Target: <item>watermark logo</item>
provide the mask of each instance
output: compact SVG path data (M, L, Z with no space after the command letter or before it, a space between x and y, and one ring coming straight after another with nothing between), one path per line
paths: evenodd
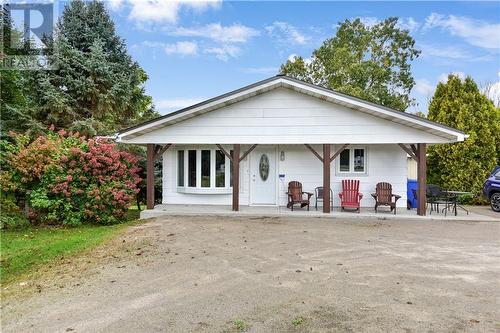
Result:
M54 3L48 2L39 2L17 3L13 2L11 3L4 3L1 7L1 12L0 69L36 70L49 69L53 69L50 64L49 58L54 52L53 46L54 20Z

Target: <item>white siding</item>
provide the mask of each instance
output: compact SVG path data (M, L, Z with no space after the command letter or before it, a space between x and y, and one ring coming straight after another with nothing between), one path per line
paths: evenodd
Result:
M436 143L450 142L450 140L423 131L325 101L283 88L279 88L234 104L149 132L130 140L124 139L126 143L153 143L204 144L230 144L234 143L249 144L261 144L346 143L358 144L397 143L415 143L419 142Z
M336 172L338 159L332 164L331 173L331 186L334 193L334 206L339 206L338 193L341 191L341 179L359 179L361 183L361 191L364 195L361 203L363 207L374 207L374 202L371 195L374 191L377 182L390 182L393 186L393 192L403 197L398 201L398 207L406 207L407 159L406 154L397 144L385 145L362 145L366 150L366 162L367 170L366 174L352 175L340 175ZM283 150L285 154L285 161L278 160L277 170L279 174L285 174L285 179L278 181L279 205L286 205L287 198L285 194L288 182L294 180L301 181L304 191L314 192L314 188L322 185L322 164L309 150L302 145L275 145L278 157ZM176 185L176 148L197 147L215 148L212 146L177 146L165 153L163 157L165 171L163 175L163 204L200 204L231 205L231 194L196 194L178 193ZM250 179L248 157L241 163L240 192L240 205L249 205ZM323 147L317 144L314 148L321 154ZM340 146L332 146L332 154L340 148ZM243 153L249 147L242 147ZM314 196L311 202L314 206Z
M360 147L366 148L366 156L367 170L366 174L346 175L337 173L337 168L338 158L332 163L331 170L331 187L334 193L334 206L340 206L338 194L341 190L341 179L360 179L360 190L364 195L361 202L364 207L373 207L375 203L371 195L375 190L375 187L378 182L388 182L392 184L394 193L403 196L398 202L398 206L406 208L407 169L406 158L406 154L398 145L365 145ZM306 147L298 146L282 146L278 149L285 151L285 161L280 162L280 173L285 175L285 179L280 185L280 205L286 204L287 198L285 194L288 182L294 180L300 181L303 185L304 191L314 192L315 187L322 186L322 164ZM316 151L322 154L322 146L314 146ZM341 146L332 146L332 154L338 150Z

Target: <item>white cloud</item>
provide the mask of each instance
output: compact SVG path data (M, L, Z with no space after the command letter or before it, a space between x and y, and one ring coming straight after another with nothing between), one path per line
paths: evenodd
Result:
M426 97L430 97L434 92L435 88L435 86L431 84L428 80L424 79L416 79L415 81L416 83L414 87L415 91L422 95Z
M450 46L427 44L418 44L417 47L422 50L421 58L440 58L454 60L459 60L468 62L472 62L493 61L494 59L493 55L490 54L476 55L460 47L454 46Z
M253 68L242 68L242 72L250 74L278 74L279 70L279 68L277 67L257 67Z
M462 80L465 79L465 73L464 73L460 71L455 71L457 72L443 73L438 77L438 81L444 83L445 83L448 81L448 77L449 75L453 75L456 76Z
M171 54L190 55L196 55L198 50L198 46L196 42L182 41L181 42L177 42L173 44L166 44L164 48L166 54Z
M174 23L177 21L177 17L179 8L179 3L175 2L167 1L155 1L151 2L147 1L139 1L137 2L131 2L132 7L129 16L131 20L145 23L156 22L156 23L161 22Z
M429 44L419 44L418 46L422 51L422 56L425 57L431 56L432 57L438 57L456 59L468 59L470 56L470 54L462 49L454 46L433 45Z
M290 54L287 59L287 60L291 62L294 62L300 57L296 54ZM313 61L313 56L305 58L302 58L302 59L306 65L311 65L311 64Z
M458 71L454 72L440 74L437 79L432 82L426 79L420 78L422 79L416 79L414 89L417 93L425 97L432 97L436 88L438 82L446 83L449 75L453 75L457 76L461 79L465 79L465 73Z
M381 21L376 17L359 17L360 21L365 25L369 27L371 27L379 23Z
M412 17L407 17L409 18L400 18L398 21L397 26L402 29L408 30L411 32L415 32L420 28L421 24L418 22Z
M110 9L115 11L120 9L122 6L124 1L122 0L108 0L104 3L106 3Z
M178 27L172 30L165 31L169 34L174 36L195 37L199 37L208 38L218 42L229 43L242 43L246 42L251 38L259 35L260 33L255 29L239 24L234 24L230 26L223 26L219 23L213 23L204 26L196 27Z
M416 32L421 26L421 24L412 17L400 17L397 22L396 27L401 29L408 30L412 33ZM382 20L376 17L359 17L359 18L363 24L369 27L372 27L377 24L381 22L382 22ZM351 19L352 20L356 18Z
M198 52L198 45L196 42L188 41L181 41L174 43L169 44L161 42L155 41L144 41L140 44L136 44L132 47L137 48L142 47L157 48L162 49L165 53L169 55L173 54L186 55L196 55Z
M165 43L154 41L146 41L148 40L144 41L139 44L134 44L133 48L134 47L138 47L137 48L141 46L153 48L163 48L165 45Z
M220 47L213 47L205 49L204 52L209 54L213 54L219 59L226 62L231 58L237 57L240 51L240 48L233 45L223 45Z
M310 37L298 31L298 29L290 24L285 22L275 21L273 24L266 27L265 28L269 35L274 38L283 43L289 43L302 45L306 43L310 40Z
M162 0L113 0L110 4L110 8L115 10L126 4L130 7L129 19L141 23L166 23L173 24L177 22L180 9L189 9L201 11L211 8L217 8L220 6L221 0L178 0L174 1Z
M139 44L134 44L133 47L137 49L145 47L163 50L167 55L177 54L182 55L197 55L200 48L198 43L194 41L183 41L169 44L156 41L144 41ZM241 50L239 47L232 44L222 44L218 46L204 47L202 53L215 55L216 58L226 62L231 58L235 58L240 54ZM263 68L248 68L246 72L252 72L256 73L259 72L263 73L267 71L271 71L271 67L267 67ZM275 73L279 70L277 68L273 68Z
M436 13L431 13L426 19L424 29L429 29L439 27L448 31L453 35L463 38L467 42L472 45L488 49L500 49L500 23L491 24L484 21L471 19L472 18L451 15L446 16Z
M198 98L194 97L196 98L180 98L164 99L157 101L154 103L156 108L161 111L170 111L183 108L184 108L201 102L207 99L205 98ZM163 113L165 112L160 112Z

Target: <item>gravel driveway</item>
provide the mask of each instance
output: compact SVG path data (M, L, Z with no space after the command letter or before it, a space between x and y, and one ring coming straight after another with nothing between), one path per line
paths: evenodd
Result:
M239 331L262 332L348 332L369 331L373 332L402 331L406 332L441 331L495 332L500 330L500 223L489 223L422 221L345 220L312 218L167 217L154 220L131 228L124 234L90 255L67 262L42 274L38 280L27 282L19 291L5 298L2 307L2 332L228 332Z

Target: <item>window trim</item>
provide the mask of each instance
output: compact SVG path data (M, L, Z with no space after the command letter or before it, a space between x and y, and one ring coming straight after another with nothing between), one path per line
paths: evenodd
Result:
M175 182L177 188L177 192L182 193L207 194L228 194L232 193L232 187L230 183L230 161L228 157L224 155L225 160L224 165L224 171L225 175L224 179L225 185L224 187L216 187L216 152L221 149L214 148L198 147L194 148L190 147L176 150L176 160L175 164L177 169L175 173L176 177ZM201 175L202 169L201 164L201 151L205 150L210 151L210 187L201 187ZM196 186L189 186L189 150L196 150ZM180 165L178 157L179 151L184 151L184 186L178 186L179 169Z
M358 176L359 175L368 175L368 150L366 146L350 146L345 148L345 150L349 150L350 151L349 156L349 171L341 171L340 168L340 153L339 155L336 159L336 174L339 175L345 176L354 175ZM364 151L364 171L354 171L354 153L356 149L363 149Z

